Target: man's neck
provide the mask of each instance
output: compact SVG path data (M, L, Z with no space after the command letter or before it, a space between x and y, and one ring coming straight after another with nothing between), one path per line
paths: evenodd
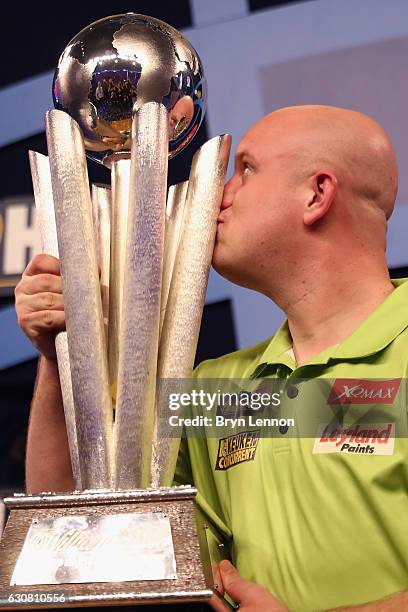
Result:
M382 275L366 277L342 279L323 279L319 278L319 282L312 283L302 296L289 302L286 309L289 328L293 341L293 348L297 364L301 365L331 346L338 344L350 335L390 294L394 289L386 272Z

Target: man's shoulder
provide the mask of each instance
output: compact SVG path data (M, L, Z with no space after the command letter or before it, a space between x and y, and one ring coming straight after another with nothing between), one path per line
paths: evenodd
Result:
M194 371L194 377L199 378L246 378L250 376L258 363L261 356L264 352L271 341L271 337L255 345L223 355L217 358L205 360L198 365Z

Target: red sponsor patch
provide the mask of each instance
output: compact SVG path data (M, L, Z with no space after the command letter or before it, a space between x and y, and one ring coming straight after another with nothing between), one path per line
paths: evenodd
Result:
M394 379L381 381L358 379L336 379L334 383L327 401L328 404L393 404L402 379Z
M320 425L313 449L313 454L319 454L340 453L366 455L394 455L395 431L395 423L372 423L356 424L343 427L335 427L328 425Z

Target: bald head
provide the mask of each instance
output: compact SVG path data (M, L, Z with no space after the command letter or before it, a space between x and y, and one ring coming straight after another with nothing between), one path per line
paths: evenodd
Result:
M393 210L397 191L397 164L393 147L387 134L381 126L368 116L351 110L328 106L308 105L280 109L263 118L250 129L248 136L256 140L261 136L264 142L279 143L281 156L286 157L300 176L314 172L320 168L332 171L336 176L339 186L345 198L351 198L353 202L364 204L389 218Z
M352 267L364 263L369 270L381 270L381 274L386 274L386 239L387 221L393 210L397 188L397 165L392 145L383 128L370 118L354 111L332 107L311 105L281 109L270 114L251 127L237 148L234 175L225 187L213 261L216 270L234 282L277 298L276 290L281 278L308 284L321 270L323 262L332 273L350 275Z

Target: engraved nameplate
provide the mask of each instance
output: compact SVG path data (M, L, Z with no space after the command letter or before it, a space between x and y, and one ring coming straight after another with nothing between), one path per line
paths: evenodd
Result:
M124 581L176 579L176 564L170 522L165 514L158 512L148 513L129 513L101 516L92 516L76 515L33 521L30 527L11 579L10 585L31 585L98 582L120 582Z

